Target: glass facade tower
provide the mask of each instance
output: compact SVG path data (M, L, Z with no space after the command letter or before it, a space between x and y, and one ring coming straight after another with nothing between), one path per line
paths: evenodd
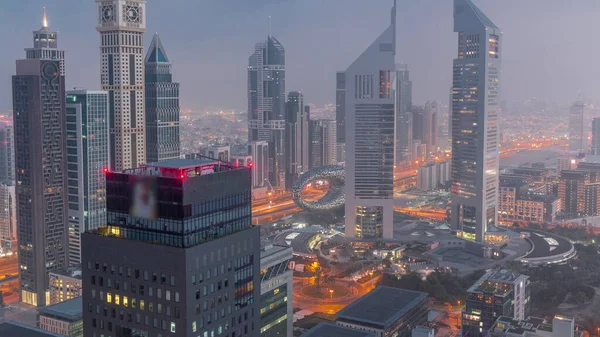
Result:
M267 41L256 43L254 53L249 57L248 74L248 142L263 141L268 141L269 159L269 181L274 186L285 186L286 161L285 156L285 107L286 103L285 96L285 51L281 43L272 36L268 36Z
M137 336L157 337L162 336L194 337L201 336L260 336L260 248L259 228L251 225L251 175L249 167L237 167L215 160L177 159L144 165L136 169L107 173L107 225L82 234L83 310L83 322L85 335L130 337Z
M393 188L395 121L395 102L393 80L395 70L396 30L396 6L394 1L391 14L391 25L345 70L345 101L344 105L345 113L343 123L338 120L338 125L343 124L345 129L345 232L348 237L365 238L393 238Z
M106 188L105 171L109 166L108 92L102 91L76 90L67 92L66 106L67 132L67 155L69 234L69 264L76 265L81 264L81 233L102 226L106 224Z
M49 30L44 16L43 28L34 32L34 48L26 50L27 59L16 61L16 75L12 77L13 99L13 118L15 141L16 212L18 221L18 238L19 280L21 301L34 306L43 306L49 303L48 282L48 272L65 267L67 262L67 250L66 159L66 137L64 64L63 60L64 52L57 49L57 32Z
M501 64L501 51L502 31L469 0L454 0L454 31L458 33L458 56L453 63L452 118L452 141L451 192L452 196L451 223L464 238L483 242L488 228L497 224L498 182L499 169L498 126L498 100Z
M155 34L145 59L145 83L146 117L147 161L152 163L170 159L178 159L180 155L180 129L179 83L172 82L171 64L158 34Z

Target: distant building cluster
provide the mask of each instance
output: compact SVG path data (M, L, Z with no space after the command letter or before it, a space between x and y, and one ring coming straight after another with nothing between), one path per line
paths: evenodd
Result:
M425 165L418 168L417 177L417 188L424 191L435 190L446 184L450 181L450 169L451 161L444 161L442 162L431 162Z

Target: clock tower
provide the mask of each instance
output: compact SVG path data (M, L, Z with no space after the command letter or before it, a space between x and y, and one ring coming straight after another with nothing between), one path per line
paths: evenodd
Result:
M109 150L111 170L122 170L130 168L136 168L141 164L146 164L145 114L144 62L144 49L143 36L146 29L146 14L145 10L146 0L96 0L97 8L97 28L101 38L101 89L109 92L110 126Z

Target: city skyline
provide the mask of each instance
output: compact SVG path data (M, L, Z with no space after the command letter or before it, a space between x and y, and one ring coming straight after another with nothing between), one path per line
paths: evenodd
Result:
M244 41L255 41L268 34L268 16L272 15L272 31L289 50L287 90L302 90L311 103L321 105L334 102L336 94L330 89L335 83L335 70L342 70L355 54L368 45L369 38L385 27L383 22L359 29L334 16L341 0L331 0L322 5L310 0L299 4L289 1L262 1L253 8L233 0L220 3L211 0L201 4L180 4L173 6L157 3L148 11L149 33L145 37L147 44L156 31L169 43L171 60L179 65L173 73L182 84L182 107L198 110L215 108L245 110L244 75L239 73L250 53ZM587 99L594 100L595 84L586 74L594 71L593 53L577 53L568 57L564 47L542 42L530 43L526 36L519 36L518 32L524 30L548 39L555 34L565 36L562 26L570 26L581 31L588 20L583 19L599 8L600 4L591 1L579 2L577 7L571 8L556 0L546 1L536 0L525 3L509 0L501 3L483 0L477 3L484 12L495 11L496 21L511 39L504 49L516 51L505 59L504 75L508 82L504 93L507 100L520 100L534 96L549 100L572 101L580 88ZM446 70L455 51L455 39L451 32L451 19L446 15L451 9L451 3L435 4L428 2L399 6L398 61L409 65L413 79L415 103L435 99L445 105L451 74ZM100 78L94 63L99 62L97 51L98 38L86 20L97 15L93 2L83 1L77 4L52 1L29 0L16 4L8 4L0 17L0 27L14 31L7 39L6 59L17 59L19 55L18 41L23 41L32 25L38 25L42 5L48 6L50 24L59 30L69 63L77 70L67 76L67 88L80 87L95 89ZM364 16L365 21L376 22L377 13L385 9L385 1L367 5L362 1L348 0L340 11L349 18ZM10 110L9 87L10 65L0 65L0 75L4 80L0 82L0 111ZM182 31L169 23L191 15L199 16L198 23L205 34L197 34L193 31ZM214 73L214 69L222 69L225 77L232 78L231 86L202 80L195 86L190 83ZM517 49L529 55L556 55L537 64L524 64ZM210 13L224 13L232 3L239 8L228 13L226 25L216 25ZM528 21L543 3L546 15L533 22ZM312 56L304 46L311 46L320 51L320 57ZM438 47L425 42L432 38L440 42ZM571 40L573 45L584 45L583 40ZM313 26L318 22L324 22L318 29ZM415 29L423 32L413 37ZM301 14L316 11L314 16ZM518 5L520 11L510 10ZM573 39L584 39L574 34ZM545 83L541 87L533 83ZM574 89L565 91L566 86Z

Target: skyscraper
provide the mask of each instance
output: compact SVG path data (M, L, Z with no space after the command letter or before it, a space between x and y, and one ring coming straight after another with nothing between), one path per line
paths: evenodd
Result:
M289 268L289 264L293 256L291 247L285 246L274 245L270 243L263 243L261 250L260 268L261 272L261 309L260 313L261 319L261 337L285 337L293 334L293 307L292 303L293 291L293 270Z
M288 99L286 104L285 125L285 148L286 168L285 183L286 189L291 189L295 181L300 174L309 169L309 122L310 118L309 113L309 106L304 106L304 99L302 93L295 91L288 93Z
M569 113L569 151L577 153L585 153L587 146L587 138L584 131L584 116L585 104L581 101L577 101L572 104Z
M257 141L248 143L248 155L252 156L252 188L267 186L266 181L268 181L269 173L269 147L268 142L264 141Z
M412 134L414 140L418 140L421 144L425 145L426 150L425 155L427 157L437 150L438 136L437 120L438 116L437 102L428 102L423 106L412 106L412 113L413 127Z
M186 337L227 335L240 337L260 335L260 248L259 228L251 225L251 185L250 168L236 167L214 160L178 159L145 165L135 169L107 173L107 225L82 235L84 329L86 336L100 335L112 331L112 336L177 336Z
M5 119L7 120L0 120L0 182L13 182L15 177L14 166L14 131L13 124L12 120Z
M108 93L104 91L75 90L67 92L66 110L67 122L67 154L69 235L69 254L68 258L71 265L77 265L81 263L81 233L98 227L106 223L106 187L105 172L109 166L109 152L108 148L109 136L109 128Z
M309 165L311 169L314 168L327 165L333 165L337 164L336 148L337 143L336 139L337 133L337 128L336 121L332 120L311 120L309 127Z
M109 150L111 170L121 170L135 167L146 162L146 128L144 88L144 47L143 36L146 29L146 15L145 8L146 0L96 0L98 12L98 21L97 28L101 38L101 89L109 92L110 130Z
M12 248L13 244L16 240L16 214L15 185L14 178L15 174L14 159L14 130L11 116L11 120L0 120L0 248L5 249Z
M285 135L285 50L278 40L269 35L266 41L257 43L254 52L249 58L248 75L248 142L261 141L269 141L269 179L271 184L275 186L284 186L285 178L285 146L284 141Z
M471 0L454 0L454 31L458 33L458 56L453 62L452 121L452 161L451 166L452 192L451 225L460 231L464 238L483 242L488 227L497 224L498 183L499 165L498 134L498 101L501 61L500 57L502 32Z
M395 96L396 124L396 151L395 164L400 165L411 160L412 137L412 116L411 112L412 108L412 83L410 80L407 65L399 65L396 66Z
M391 12L391 25L345 70L345 115L344 119L346 156L345 161L345 230L347 236L361 238L391 238L393 234L393 186L395 119L393 78L395 69L395 59L396 0Z
M336 109L337 139L336 160L339 162L345 162L345 129L346 107L346 75L344 71L340 71L336 73Z
M26 50L27 59L16 61L16 75L12 77L15 138L16 205L18 222L19 262L19 280L22 302L36 306L43 306L47 304L48 272L66 265L67 244L66 165L66 132L64 74L63 51L57 50L57 32L49 30L45 14L42 29L33 32L34 38L34 47Z
M594 155L600 155L600 117L594 117L592 121L592 141L591 154Z
M145 58L145 86L147 158L147 162L156 162L171 159L178 159L180 155L180 123L179 116L180 112L179 99L179 83L172 81L171 64L158 34L155 34Z

